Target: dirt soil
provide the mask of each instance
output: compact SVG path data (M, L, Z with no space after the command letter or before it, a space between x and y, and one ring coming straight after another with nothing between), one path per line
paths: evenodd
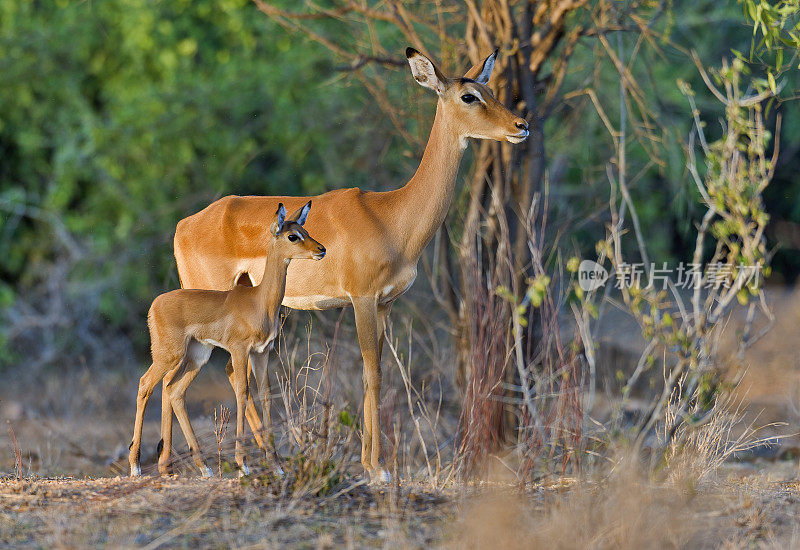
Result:
M442 538L443 518L453 508L448 499L408 489L392 496L390 488L370 489L356 481L345 486L340 494L310 499L278 499L270 491L252 484L246 485L235 479L203 479L192 477L167 476L136 479L127 477L84 479L65 478L16 480L5 477L0 484L0 545L43 547L123 546L162 547L225 547L242 546L277 547L378 546L385 540L410 540L413 546L427 546Z
M710 548L797 547L800 542L800 490L794 462L729 464L712 480L701 485L655 485L628 477L578 485L570 478L523 488L495 482L433 490L425 484L404 484L373 488L356 477L345 481L335 493L323 497L279 498L269 486L260 485L257 480L203 479L192 476L71 478L0 478L0 546L17 547L206 547L303 548L399 546L425 548L435 546L472 547L582 548L703 547Z

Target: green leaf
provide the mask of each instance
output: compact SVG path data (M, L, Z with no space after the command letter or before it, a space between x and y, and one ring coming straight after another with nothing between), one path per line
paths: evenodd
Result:
M580 261L578 257L572 256L568 261L566 265L567 270L572 273L578 272L577 271L579 267Z
M746 288L742 288L737 291L737 292L736 296L738 301L741 305L745 305L748 303L749 299L749 293L747 289Z
M352 427L354 423L354 420L351 414L346 410L341 410L338 417L340 424L348 427Z
M752 21L757 22L757 12L755 4L752 0L747 0L745 4L746 9L749 16ZM755 24L753 34L755 35L756 29L755 31Z

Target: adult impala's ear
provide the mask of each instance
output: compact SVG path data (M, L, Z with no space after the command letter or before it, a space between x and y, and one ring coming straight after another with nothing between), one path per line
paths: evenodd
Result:
M498 51L496 48L493 53L488 56L484 61L473 66L464 76L465 77L484 85L488 83L496 61Z
M292 214L289 218L290 221L293 221L300 225L304 225L306 221L311 205L311 199L305 205Z
M433 90L440 95L444 93L448 80L435 65L431 60L413 48L407 47L406 53L412 74L419 84Z
M283 204L280 203L277 211L276 211L274 219L270 227L270 232L276 237L282 230L285 222L286 216L286 210Z

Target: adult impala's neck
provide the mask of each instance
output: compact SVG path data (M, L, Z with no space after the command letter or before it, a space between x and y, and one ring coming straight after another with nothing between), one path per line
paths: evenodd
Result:
M264 275L257 290L257 299L259 304L264 308L265 318L269 318L270 322L274 320L283 299L285 291L287 270L289 263L289 259L285 259L282 254L277 253L273 248L267 253Z
M453 197L456 178L463 153L463 147L457 131L446 115L442 102L438 101L435 118L423 156L417 171L407 184L396 192L398 199L396 203L402 214L395 218L403 225L399 229L408 257L418 258L445 219Z

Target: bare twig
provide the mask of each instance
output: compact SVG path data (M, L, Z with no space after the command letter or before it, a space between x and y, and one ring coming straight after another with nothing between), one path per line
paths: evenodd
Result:
M15 461L15 472L17 479L22 479L22 462L20 449L17 441L15 433L9 421L7 420L8 431L12 444L14 453Z

